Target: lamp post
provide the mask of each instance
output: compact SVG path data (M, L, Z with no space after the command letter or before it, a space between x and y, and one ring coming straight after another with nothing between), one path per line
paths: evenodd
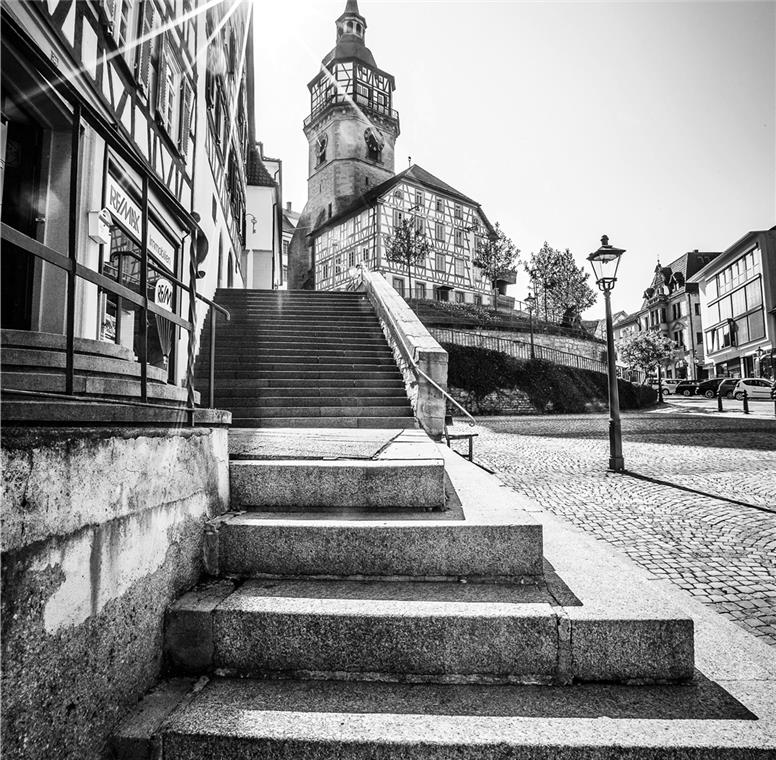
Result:
M621 472L625 469L622 451L622 441L618 389L615 362L615 355L610 297L616 278L620 257L626 251L609 245L608 235L601 238L601 245L597 251L590 253L587 258L593 270L597 285L604 295L606 315L607 359L609 395L609 432L610 448L609 469L616 472Z
M529 293L525 300L529 313L530 346L530 356L531 360L535 360L534 334L533 327L533 314L536 304L536 297Z

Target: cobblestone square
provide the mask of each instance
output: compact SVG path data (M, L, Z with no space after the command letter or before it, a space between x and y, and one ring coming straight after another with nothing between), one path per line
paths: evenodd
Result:
M669 580L772 645L776 645L776 422L769 420L659 412L624 414L622 422L626 474L608 472L608 419L606 415L479 418L474 460L488 467L517 492L535 500L543 508L563 518L622 551L656 577Z

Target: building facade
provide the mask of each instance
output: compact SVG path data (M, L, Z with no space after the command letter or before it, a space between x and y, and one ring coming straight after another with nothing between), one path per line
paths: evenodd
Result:
M258 142L249 151L246 173L247 177L247 219L244 251L242 257L242 271L246 288L255 289L278 289L282 283L281 246L283 230L282 211L282 164L280 160L267 157L263 152L263 144Z
M702 323L702 334L705 350L705 368L709 375L721 377L761 377L774 379L774 348L776 344L776 227L766 230L749 232L692 277L692 281L699 288Z
M248 132L247 92L252 86L250 6L162 0L101 0L78 2L52 1L2 4L2 326L6 329L63 336L118 346L112 354L144 362L171 385L185 385L189 336L196 333L202 320L191 320L189 287L210 296L220 280L240 283L239 264L227 271L225 259L237 262L244 241L244 139Z
M344 13L336 20L336 46L323 60L320 73L310 82L311 111L303 126L309 145L308 199L290 245L289 287L312 287L325 290L347 287L349 270L359 263L382 272L404 297L429 298L487 305L514 303L513 299L494 297L491 284L476 265L478 245L494 231L478 203L415 164L397 175L394 170L395 144L400 132L399 117L393 106L394 78L378 67L370 50L365 46L366 23L355 0L348 0ZM408 272L404 265L387 260L385 246L404 218L424 231L432 250L428 259ZM498 284L503 297L507 283L515 281L509 274Z
M652 282L645 291L643 304L636 317L639 330L658 330L675 342L676 349L665 370L666 379L702 379L708 376L704 363L704 347L701 323L701 308L698 287L690 278L720 254L713 252L702 252L695 250L682 255L667 266L657 265Z

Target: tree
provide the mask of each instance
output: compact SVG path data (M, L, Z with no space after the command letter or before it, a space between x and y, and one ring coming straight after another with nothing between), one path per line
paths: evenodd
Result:
M390 261L406 266L408 277L408 297L412 296L411 277L411 269L413 265L417 265L423 262L429 254L431 249L424 228L416 224L414 220L405 217L395 229L393 234L388 236L386 240L386 258Z
M675 342L657 330L646 330L634 334L623 339L617 343L617 352L620 359L630 367L634 367L643 370L646 375L659 365L665 364L672 356L676 348Z
M481 269L483 274L491 283L492 288L495 292L497 281L509 273L513 272L517 264L520 252L513 242L502 230L498 221L495 225L495 234L487 238L477 249L475 264Z
M591 274L577 265L571 252L568 248L563 251L553 248L545 241L539 252L532 253L530 261L524 265L525 270L530 276L538 304L543 304L544 320L560 322L563 317L572 312L579 314L596 302L596 293L587 282Z

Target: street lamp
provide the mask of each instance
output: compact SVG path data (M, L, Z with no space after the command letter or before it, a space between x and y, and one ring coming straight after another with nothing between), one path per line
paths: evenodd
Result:
M525 300L529 313L530 344L530 355L531 361L535 359L534 335L533 326L533 314L536 304L536 296L529 293L526 297Z
M610 293L614 286L620 259L625 250L610 246L607 235L601 237L601 248L587 256L593 270L597 285L604 295L606 315L607 359L609 395L609 429L610 449L609 470L620 472L625 469L622 451L622 442L617 379L616 375L614 342L610 298Z

